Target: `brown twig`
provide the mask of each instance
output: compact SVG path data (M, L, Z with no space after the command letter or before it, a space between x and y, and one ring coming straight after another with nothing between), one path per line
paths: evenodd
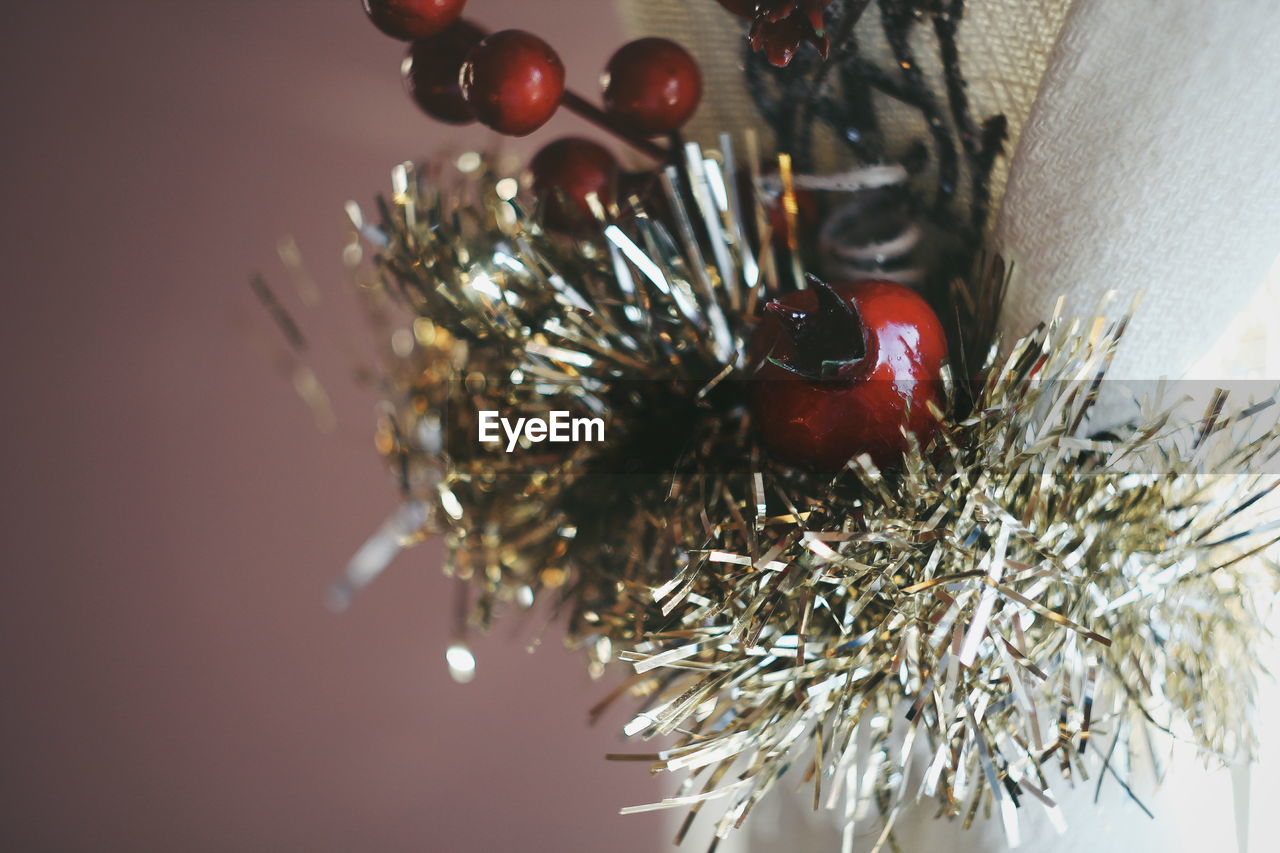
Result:
M669 160L672 153L669 149L642 137L636 136L620 126L605 112L572 90L565 88L560 104L582 118L600 127L640 151L662 162Z

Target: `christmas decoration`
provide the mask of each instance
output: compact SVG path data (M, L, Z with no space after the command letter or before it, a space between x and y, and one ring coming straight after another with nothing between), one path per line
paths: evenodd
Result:
M620 168L616 159L605 147L586 139L571 137L552 142L539 151L530 162L534 194L546 200L541 219L545 226L554 230L567 231L594 221L588 197L593 195L603 210L613 204L616 199Z
M459 79L462 65L468 53L482 39L482 33L467 21L458 21L437 35L413 42L402 70L410 96L428 116L448 124L467 124L475 121L475 113L462 96Z
M603 110L563 89L564 69L548 44L528 32L499 32L438 66L461 63L461 96L480 121L506 135L533 133L562 103L657 161L655 169L623 172L607 148L577 137L549 143L532 161L533 195L480 154L395 169L391 194L370 218L352 205L353 258L362 293L388 325L378 445L398 483L403 505L351 564L334 597L343 605L405 544L439 534L466 595L465 626L485 628L502 612L549 600L595 676L620 661L632 672L601 706L630 693L640 703L624 734L674 739L665 750L612 756L686 776L674 796L629 810L680 808L709 813L718 837L729 835L789 770L812 788L814 806L842 807L847 838L872 828L883 848L907 804L924 801L964 826L992 814L1015 846L1030 810L1062 823L1056 790L1076 778L1124 779L1127 755L1160 732L1184 738L1223 759L1252 749L1249 708L1259 669L1250 652L1277 584L1273 470L1280 452L1274 397L1238 404L1217 392L1202 413L1181 414L1169 400L1143 399L1134 420L1100 429L1089 419L1133 309L1099 305L1098 319L1051 316L1013 341L993 332L1011 271L985 247L991 173L1006 129L1001 115L976 120L969 107L955 39L962 3L877 3L891 62L878 65L861 52L853 28L871 5L863 0L720 3L749 21L746 82L775 140L766 153L755 135L722 134L714 151L672 135L664 147L644 137L679 130L698 103L701 72L674 43L642 38L610 60ZM481 442L482 412L603 423L599 442L515 435L506 449ZM427 114L449 117L447 75L426 63L408 75ZM855 160L840 171L814 174L814 130L833 130ZM915 63L919 23L928 21L944 72L935 92ZM923 120L926 138L891 145L883 121L907 114ZM450 659L471 661L461 638Z
M1276 531L1250 511L1275 490L1273 468L1280 446L1270 400L1232 412L1221 394L1201 417L1180 421L1153 401L1124 436L1079 434L1128 318L1091 328L1057 316L1001 354L989 336L952 353L952 363L981 381L971 405L943 370L934 453L906 433L899 468L889 473L861 454L833 476L782 465L757 443L744 402L745 354L774 272L752 279L746 256L729 240L741 224L708 193L703 208L670 193L676 222L726 222L711 232L713 261L642 214L606 229L603 244L567 248L494 190L500 178L480 167L463 180L399 168L381 223L353 220L376 251L368 298L409 308L410 347L388 358L388 407L378 439L403 492L404 508L380 538L384 550L431 532L445 537L449 570L477 594L467 621L481 628L502 611L549 597L565 616L570 643L585 650L595 672L616 658L636 671L621 687L643 698L628 736L676 735L677 744L659 752L615 756L690 775L677 794L647 808L713 809L719 835L727 834L790 767L811 781L815 802L838 805L846 795L873 803L870 820L887 843L901 807L921 796L964 822L994 812L1015 844L1028 809L1061 821L1053 791L1060 778L1116 772L1109 762L1164 729L1176 731L1217 756L1249 750L1248 689L1260 675L1247 649L1262 634L1260 609L1276 591L1277 566L1263 555ZM475 451L475 412L493 407L514 413L559 410L602 416L609 425L606 443L487 454ZM978 333L1007 280L997 260L957 287L953 304L966 328ZM358 559L338 592L344 601L380 567ZM691 146L685 166L719 167Z
M815 47L824 59L828 54L830 43L826 35L823 8L830 4L830 0L727 0L716 0L724 7L738 16L752 21L749 39L754 50L763 52L771 63L781 67L790 63L801 43L807 41Z
M752 414L766 447L780 460L834 472L854 457L865 452L882 468L896 467L909 440L926 445L935 432L939 414L941 371L946 358L946 339L943 327L927 303L910 288L893 282L865 281L833 287L811 278L811 287L769 302L749 344Z
M460 71L460 86L463 99L482 123L506 135L524 136L539 128L555 113L564 92L564 68L557 54L545 41L525 31L506 30L487 36L469 51Z
M664 134L677 130L687 122L697 107L702 93L701 74L694 59L679 45L666 39L644 38L625 45L610 58L605 71L604 109L623 125L644 135Z
M382 31L391 37L407 41L427 38L436 35L458 19L466 4L466 0L363 0L365 10L371 21Z

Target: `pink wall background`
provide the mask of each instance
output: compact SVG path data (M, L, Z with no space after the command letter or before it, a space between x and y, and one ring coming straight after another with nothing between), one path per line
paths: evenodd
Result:
M439 574L439 550L429 546L408 554L342 617L325 610L322 593L350 553L393 506L394 492L372 449L372 399L347 379L360 348L335 333L353 307L341 290L342 202L384 190L391 165L457 140L415 111L399 86L400 47L368 26L356 0L60 2L7 4L0 30L0 106L4 119L0 355L4 408L0 645L0 849L30 851L645 851L665 849L666 828L659 816L617 817L617 808L662 795L641 765L605 763L603 753L643 747L618 741L619 715L588 729L585 712L610 686L589 681L580 659L561 650L554 630L537 655L522 650L536 623L508 624L477 644L478 680L454 686L445 669L450 587ZM288 292L274 242L294 234L329 301L305 317L341 418L336 435L322 436L260 344L267 329L245 283L259 269ZM586 92L621 37L611 4L576 0L471 0L475 18L486 25L534 28L563 52L573 84ZM585 128L571 118L559 118L525 146Z

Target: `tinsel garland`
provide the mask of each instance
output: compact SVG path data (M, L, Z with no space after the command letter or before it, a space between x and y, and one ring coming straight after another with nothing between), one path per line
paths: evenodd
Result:
M484 627L501 608L549 599L565 616L569 641L586 650L594 672L619 659L635 671L612 698L631 692L642 705L624 732L632 737L676 736L675 746L649 754L612 756L687 775L676 795L640 809L715 805L717 836L728 834L789 768L812 781L815 805L844 806L848 832L873 819L885 844L904 805L922 799L968 824L980 814L997 813L1014 845L1022 809L1044 807L1057 822L1056 779L1122 774L1140 728L1174 732L1222 758L1249 753L1249 705L1259 669L1253 654L1277 580L1267 505L1276 481L1259 473L1280 452L1280 433L1268 400L1231 413L1222 394L1202 417L1183 419L1155 404L1120 435L1088 436L1082 427L1126 323L1056 318L1002 349L991 333L1006 270L993 258L954 287L960 330L940 436L931 448L912 447L900 471L882 472L861 456L835 476L819 476L772 463L755 441L742 398L745 344L760 306L786 278L747 248L745 212L767 233L763 211L735 191L732 145L719 153L687 146L682 164L663 175L669 209L659 222L636 197L593 238L547 235L484 160L467 154L462 175L451 164L399 168L375 223L350 210L374 262L362 267L362 290L386 316L408 309L388 347L379 445L399 483L405 509L353 564L340 589L342 599L371 578L401 543L439 533L449 549L446 570L467 582L475 597L467 618ZM526 445L513 454L478 446L476 414L487 409L514 416L560 410L607 421L604 444Z

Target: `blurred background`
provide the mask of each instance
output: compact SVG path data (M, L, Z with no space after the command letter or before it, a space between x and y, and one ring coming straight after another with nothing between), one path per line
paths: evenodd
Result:
M0 362L4 409L2 542L0 849L26 851L421 851L663 850L669 832L657 815L618 817L617 808L662 796L641 765L605 762L604 753L641 748L618 740L618 714L588 728L586 710L608 692L551 631L535 655L524 651L545 621L513 619L476 643L478 678L456 686L445 671L452 594L433 544L406 554L342 616L327 611L323 594L350 554L394 506L395 493L372 446L373 398L351 379L367 343L343 287L344 202L384 191L393 164L438 150L498 142L484 130L446 128L417 113L398 76L403 47L370 27L357 0L121 0L7 4L0 34L0 102L4 118ZM247 286L256 271L290 294L275 247L286 234L294 236L325 300L302 316L339 419L335 432L323 436L272 355L276 340ZM587 94L622 35L611 3L574 0L473 0L473 18L488 27L529 27L551 42L565 60L571 84ZM576 118L560 116L538 133L503 150L529 150L565 132L590 132Z

